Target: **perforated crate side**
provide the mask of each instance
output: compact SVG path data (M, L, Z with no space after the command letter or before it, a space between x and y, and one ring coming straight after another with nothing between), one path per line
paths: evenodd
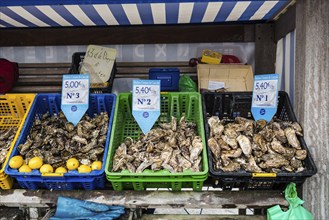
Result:
M221 187L223 190L236 188L243 189L284 189L289 182L294 182L297 184L302 184L306 178L315 174L317 170L310 153L303 138L298 136L300 142L303 149L304 149L308 152L308 156L303 162L305 166L305 171L298 173L286 173L288 172L277 173L276 178L252 178L252 174L244 171L232 172L224 172L220 170L214 170L213 155L207 146L207 150L209 161L209 172L213 183L213 187ZM223 93L203 93L203 106L205 126L206 135L206 139L208 139L210 134L209 126L206 120L214 114L219 117L219 118L229 122L234 120L235 117L239 116L251 119L253 119L251 112L251 106L252 92L227 92ZM280 90L278 97L278 102L277 111L275 116L279 119L286 121L297 121L295 116L287 93ZM221 104L217 102L221 100Z
M143 190L150 187L153 188L158 188L164 185L168 188L174 187L178 190L177 186L182 185L192 187L194 182L204 182L207 178L208 170L207 153L205 148L203 149L202 156L202 171L198 172L192 172L172 173L168 171L162 170L155 172L147 169L142 173L130 173L125 171L119 172L111 172L113 164L113 158L116 150L124 139L126 137L130 137L137 139L142 133L138 125L131 115L131 93L121 93L119 96L114 117L113 130L110 143L110 153L107 159L106 179L112 183L114 189L118 190L122 190L127 188L137 190ZM179 118L183 116L189 121L197 123L198 133L202 138L204 144L204 127L202 114L201 99L200 94L196 93L161 93L161 114L156 123L161 122L171 122L171 115ZM181 182L178 184L171 184L175 182ZM173 177L178 179L172 179Z
M91 118L95 113L99 114L100 112L107 111L109 116L109 120L108 129L103 158L103 165L101 170L95 170L90 173L84 174L80 174L76 171L69 172L64 174L64 177L57 178L55 177L43 176L36 170L34 170L30 173L19 173L16 169L12 169L6 166L6 172L18 180L23 187L30 189L38 189L47 188L55 190L62 189L87 189L104 188L105 183L104 178L105 163L107 156L109 144L109 139L112 127L113 118L115 101L116 99L114 94L92 94L90 97L90 107L87 112ZM31 110L29 113L25 124L13 151L10 156L18 155L18 145L25 142L36 117L41 118L47 111L51 115L60 113L61 94L39 94L34 102Z

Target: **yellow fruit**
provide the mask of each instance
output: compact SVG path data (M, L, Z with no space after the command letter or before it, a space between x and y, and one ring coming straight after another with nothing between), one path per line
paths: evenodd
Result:
M53 168L50 164L45 164L41 166L40 171L42 173L53 173L54 169Z
M68 170L74 170L78 168L79 166L79 161L75 158L71 158L69 159L68 159L66 163L66 168L67 166Z
M63 167L58 167L55 171L55 173L67 173L67 169Z
M28 163L28 166L32 169L38 169L43 165L43 161L42 158L38 157L34 157L30 159Z
M100 161L94 161L91 166L91 169L94 170L101 170L102 168L102 162Z
M9 162L9 166L13 169L17 169L21 167L22 166L24 161L23 162L23 157L21 155L17 155L17 156L12 157Z
M83 165L79 166L78 171L80 173L88 173L92 171L90 166L82 164Z
M28 165L24 164L19 168L19 172L31 172L32 170Z

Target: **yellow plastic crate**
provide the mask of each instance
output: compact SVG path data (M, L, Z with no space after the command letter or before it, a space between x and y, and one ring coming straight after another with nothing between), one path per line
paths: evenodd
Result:
M4 130L13 127L17 127L18 129L16 134L12 142L5 161L0 169L0 188L4 189L8 189L12 188L13 181L11 177L4 173L4 169L8 161L10 155L15 144L17 140L31 106L35 97L35 94L7 94L3 95L0 95L0 130Z

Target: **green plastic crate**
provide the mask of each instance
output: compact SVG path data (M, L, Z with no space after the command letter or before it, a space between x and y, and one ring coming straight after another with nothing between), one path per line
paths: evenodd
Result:
M132 93L122 93L118 95L115 111L111 137L105 172L107 180L110 181L115 190L133 189L134 190L144 190L148 188L170 188L174 191L179 191L183 188L193 188L194 191L201 191L204 183L208 176L208 164L203 120L202 109L202 103L200 94L195 92L183 93L174 92L170 93L161 93L161 113L157 122L169 122L171 119L171 115L177 117L178 119L184 115L188 121L192 121L197 124L198 135L202 137L203 146L202 157L202 172L196 172L186 171L179 173L171 173L166 170L153 171L148 169L144 170L143 173L131 173L127 170L119 172L111 172L113 163L113 158L116 150L123 141L125 137L129 136L137 140L142 133L142 132L132 115Z

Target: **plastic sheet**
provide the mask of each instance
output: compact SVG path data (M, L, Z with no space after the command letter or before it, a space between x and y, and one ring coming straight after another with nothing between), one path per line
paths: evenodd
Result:
M93 202L85 201L80 200L67 197L58 197L57 206L56 212L54 216L49 219L54 220L59 220L59 219L63 220L68 219L91 220L105 219L109 220L116 219L121 216L125 212L124 207L120 206L110 206Z

